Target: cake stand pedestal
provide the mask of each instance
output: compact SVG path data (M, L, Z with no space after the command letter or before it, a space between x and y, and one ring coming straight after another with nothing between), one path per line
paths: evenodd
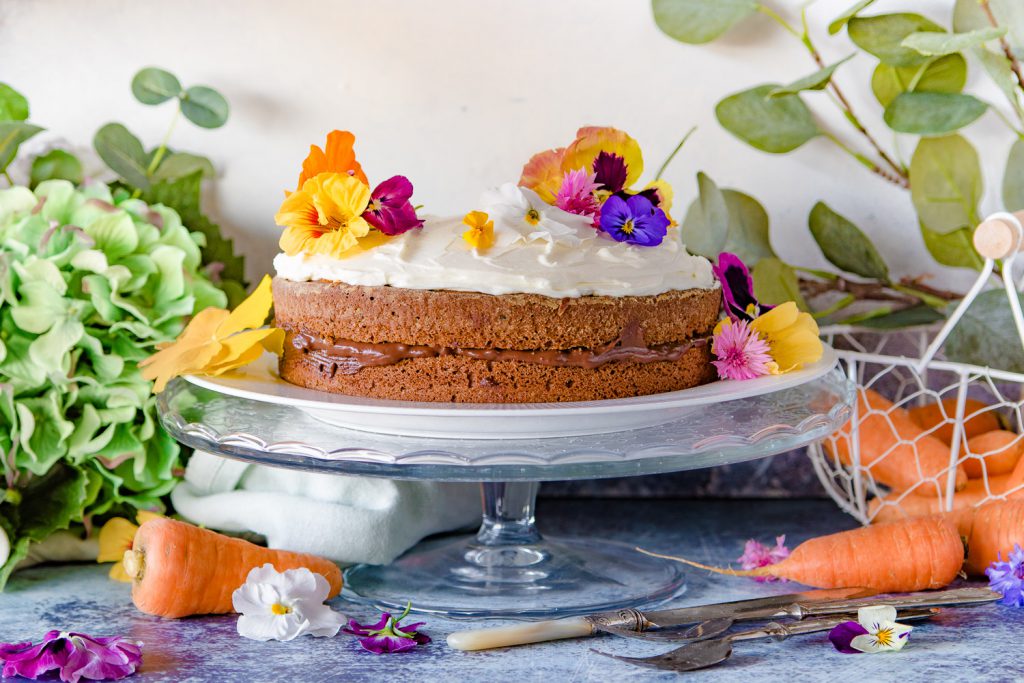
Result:
M475 536L442 536L419 544L388 566L357 565L345 571L345 598L394 610L412 601L414 611L458 617L543 617L566 616L655 603L680 594L685 587L683 566L638 553L630 545L590 538L543 538L533 516L540 481L628 476L695 469L750 460L797 448L821 439L838 429L850 416L854 387L837 368L816 380L777 392L699 407L673 422L616 433L542 439L474 440L403 437L363 432L323 424L298 408L230 396L177 379L159 397L158 407L164 427L183 444L227 457L261 464L313 471L406 479L482 482L483 523Z

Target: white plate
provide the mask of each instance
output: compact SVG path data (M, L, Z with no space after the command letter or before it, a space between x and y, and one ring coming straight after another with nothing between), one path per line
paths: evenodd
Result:
M314 418L336 426L363 431L406 436L449 438L484 439L560 437L608 433L641 428L673 421L696 409L713 404L785 390L817 379L830 371L838 363L835 351L825 344L822 360L801 370L743 381L719 381L685 390L630 398L583 402L498 404L436 403L372 399L334 394L303 388L284 381L278 375L276 357L268 353L252 364L221 377L185 376L186 380L198 386L228 395L253 400L298 407Z

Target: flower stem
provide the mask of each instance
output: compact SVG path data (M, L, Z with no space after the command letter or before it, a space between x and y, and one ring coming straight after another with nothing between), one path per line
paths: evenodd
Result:
M180 115L180 104L172 118L169 126L146 171L147 177L152 175L158 167L166 152L167 146Z
M790 34L803 42L804 36L776 12L770 8L759 3L756 10L772 19L786 30Z
M14 187L14 183L13 180L6 169L2 172L3 177L6 179L10 186Z
M837 312L845 308L854 303L858 299L852 294L847 294L829 307L812 313L812 316L816 319L820 319Z
M661 165L654 179L656 181L660 179L667 168L684 145L694 132L696 131L697 127L693 126L683 137L678 144Z

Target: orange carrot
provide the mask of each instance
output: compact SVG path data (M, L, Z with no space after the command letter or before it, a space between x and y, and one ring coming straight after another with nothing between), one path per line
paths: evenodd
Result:
M240 539L229 537L176 520L161 518L146 522L138 529L131 549L125 553L124 563L126 571L133 580L132 597L137 608L145 613L173 618L197 614L227 613L232 611L232 593L244 583L251 569L270 563L279 571L302 567L323 575L331 586L330 598L336 596L342 587L342 572L333 562L313 555L264 548Z
M870 389L860 389L858 398L860 423L858 427L861 461L876 481L899 490L916 490L920 496L937 496L944 482L941 478L947 474L950 466L950 448L937 439L924 434L922 429L913 422L905 410L894 407L891 402ZM835 440L826 440L825 448L845 465L852 466L850 423L833 435ZM967 476L962 467L956 467L956 490L963 488L967 482ZM934 485L935 480L940 482L940 488Z
M817 588L865 587L882 592L902 592L941 588L952 582L960 572L964 556L964 548L956 527L948 521L936 516L859 528L808 540L796 547L788 557L775 564L744 571L707 566L682 558L643 552L718 573L752 577L769 576L788 579Z
M869 502L868 515L873 516L872 523L885 523L903 519L920 517L946 512L939 498L909 494L898 501L893 497L876 498ZM966 487L954 495L952 510L955 513L974 508L992 495L1006 495L1010 497L1024 496L1024 490L1019 489L1014 491L1008 485L1009 475L988 477L988 488L982 478L969 480Z
M909 408L908 413L911 420L923 430L948 445L952 443L957 404L957 398L946 398L942 402ZM968 398L965 402L963 433L969 439L983 433L1001 428L1000 420L997 412L981 401Z
M1013 471L1020 457L1024 441L1022 437L1011 431L1003 430L993 430L971 437L968 441L968 449L970 453L981 457L968 457L962 464L969 478L978 479L988 476L1009 474Z
M990 503L976 508L965 535L968 540L968 554L965 568L968 574L974 576L982 576L986 568L1000 556L1005 561L1016 543L1024 546L1024 500L1017 500Z

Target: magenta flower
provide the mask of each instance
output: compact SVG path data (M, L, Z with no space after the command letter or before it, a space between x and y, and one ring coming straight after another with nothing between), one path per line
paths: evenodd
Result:
M754 295L753 281L749 271L737 255L727 252L723 252L719 255L717 264L713 266L713 271L722 286L725 312L733 321L751 321L760 314L771 310L771 306L763 305L759 303Z
M410 201L413 191L412 183L403 176L395 176L382 182L373 190L369 204L362 216L366 221L386 235L398 235L423 225Z
M37 646L29 642L0 644L0 661L3 665L0 672L4 678L19 676L36 680L53 671L65 683L77 683L82 679L100 681L121 679L135 673L141 663L141 643L120 637L92 637L84 634L63 632L54 630L47 633Z
M657 246L662 242L667 232L669 220L661 209L654 207L650 200L638 195L632 196L626 201L617 195L608 197L601 209L600 228L615 240L641 246Z
M789 549L785 546L785 535L776 537L776 546L768 547L755 540L751 539L746 542L743 553L738 559L743 569L748 570L775 564L788 557L790 553ZM752 577L759 582L781 580L774 577L766 576L764 577Z
M347 633L358 636L360 645L365 649L376 654L408 651L414 649L417 645L432 642L429 636L416 630L425 623L419 622L402 627L400 623L408 614L411 608L409 603L401 615L395 619L389 612L382 613L381 618L376 624L368 625L359 624L354 620L350 620L347 626L341 630Z
M563 179L562 184L555 198L555 206L567 212L592 218L595 227L599 224L600 205L593 192L601 187L599 183L595 182L596 174L589 174L583 169L566 172Z
M1019 544L1015 544L1013 550L1009 553L1007 561L1002 561L1001 552L997 554L997 561L993 562L985 571L989 579L989 588L1004 595L1001 604L1017 607L1024 607L1024 551Z
M716 368L721 379L747 380L771 374L773 362L768 342L760 337L756 331L750 328L746 321L738 321L724 320L717 328L712 338L712 352L717 358L711 362Z

